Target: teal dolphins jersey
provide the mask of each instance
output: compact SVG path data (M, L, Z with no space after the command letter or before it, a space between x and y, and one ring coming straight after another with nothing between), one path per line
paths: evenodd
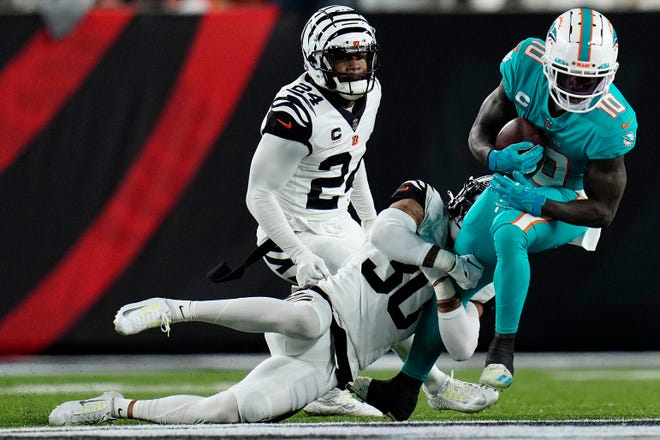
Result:
M546 146L542 165L532 178L540 186L562 186L576 190L583 190L583 176L591 160L610 159L624 155L634 147L636 141L637 121L635 113L618 89L613 84L595 109L586 113L575 113L565 112L557 117L552 117L549 111L549 91L548 82L543 72L542 58L544 51L544 42L536 38L528 38L520 43L503 58L500 67L504 89L510 100L515 103L518 116L527 119L544 132L548 141Z

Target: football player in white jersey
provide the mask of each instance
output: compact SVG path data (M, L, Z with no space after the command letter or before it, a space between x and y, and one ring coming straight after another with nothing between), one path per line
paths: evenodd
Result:
M266 263L279 276L300 286L333 273L360 247L365 238L362 228L350 215L348 208L350 202L364 225L377 218L363 159L367 143L372 133L381 98L380 84L376 78L378 47L374 30L363 17L351 8L342 6L327 6L314 13L303 29L301 40L305 72L277 93L261 126L262 137L252 158L246 200L248 208L258 223L258 243L262 244L269 239L278 247L265 257Z
M394 194L392 208L385 210L375 223L374 229L399 242L399 248L416 249L412 258L421 257L423 268L390 260L368 241L337 273L319 281L315 286L303 287L284 300L267 297L248 297L224 300L188 301L154 298L122 307L115 316L115 328L120 334L131 335L153 327L169 332L171 324L182 322L206 322L248 332L265 332L271 355L254 369L238 384L209 397L178 395L149 400L132 400L112 391L90 400L64 402L50 413L49 422L57 425L92 423L119 418L131 418L165 424L228 423L272 421L286 418L335 387L346 387L357 374L388 351L393 344L409 338L420 325L428 325L429 317L441 322L440 332L448 352L456 359L468 358L476 348L479 329L478 313L472 302L449 313L436 313L435 296L440 300L446 292L441 286L451 282L446 275L453 265L462 265L460 283L475 285L481 276L481 269L467 262L467 256L458 257L443 249L448 231L447 211L437 191L420 181L408 181ZM461 392L477 396L489 406L497 401L498 393L493 389L463 382ZM394 409L388 415L397 420L405 420L411 413ZM391 395L392 400L406 399L417 403L417 393L409 396ZM440 394L451 394L454 389L443 389ZM449 387L458 381L446 381Z

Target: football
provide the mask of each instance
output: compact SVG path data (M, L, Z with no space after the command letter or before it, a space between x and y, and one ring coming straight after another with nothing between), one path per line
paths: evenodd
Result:
M526 119L518 117L506 123L501 129L496 138L495 148L500 150L512 144L524 141L529 141L536 145L545 145L543 132Z

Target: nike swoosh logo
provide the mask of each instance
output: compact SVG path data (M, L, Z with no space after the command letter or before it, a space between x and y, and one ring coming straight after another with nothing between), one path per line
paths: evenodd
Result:
M183 307L184 306L180 305L179 306L180 313L183 319L185 319L185 316L183 311Z
M122 408L118 408L117 411L119 417L123 416L122 415Z
M621 126L622 129L626 129L630 126L633 121L633 119L632 119L626 123L622 123Z
M287 122L285 122L277 118L276 120L284 127L288 129L291 129L292 127L292 123L291 121Z

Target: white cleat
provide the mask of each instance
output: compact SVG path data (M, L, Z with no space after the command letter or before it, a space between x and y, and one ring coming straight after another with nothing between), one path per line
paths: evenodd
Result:
M112 391L106 392L97 397L86 400L64 402L56 407L49 415L49 423L52 425L74 425L99 423L114 420L112 413L115 398L124 398L120 393Z
M168 305L165 299L161 298L152 298L143 301L126 305L120 308L116 314L113 322L116 331L122 335L133 335L147 329L158 327L169 336L171 319L171 313Z
M453 371L451 376L447 378L445 382L441 384L437 391L433 392L423 384L423 387L430 407L437 410L452 410L467 413L475 413L491 406L497 402L499 395L498 391L492 388L458 380L453 378Z
M505 390L513 383L513 376L506 366L502 364L489 364L483 370L479 381L481 384L500 390Z
M383 414L377 409L365 403L358 400L347 390L342 390L334 388L323 396L305 406L303 409L308 415L319 416L347 415L356 416L364 416L383 417Z

